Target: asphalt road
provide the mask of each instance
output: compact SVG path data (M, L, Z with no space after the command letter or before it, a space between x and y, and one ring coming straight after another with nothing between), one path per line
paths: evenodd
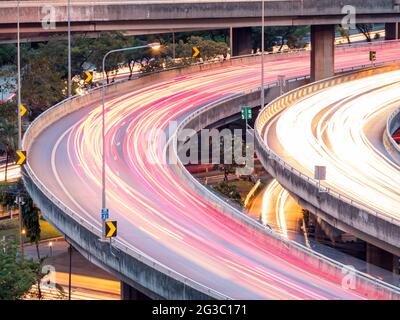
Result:
M382 298L373 292L349 291L340 286L342 279L334 278L296 258L288 252L279 252L274 246L274 242L266 236L252 237L253 231L212 208L176 177L169 166L161 161L164 155L164 144L161 140L161 132L166 129L174 119L179 119L208 102L258 86L260 77L259 65L243 65L188 75L173 79L160 81L148 87L119 94L107 100L107 195L111 218L119 221L119 241L148 255L178 272L231 298L240 299L347 299ZM101 106L90 105L52 125L38 137L29 156L29 163L37 176L51 192L81 216L100 228L101 188ZM272 82L280 73L290 77L303 75L309 73L309 57L283 58L266 65L266 82ZM336 68L368 63L368 51L364 50L337 55ZM378 53L379 59L393 60L399 57L400 46Z

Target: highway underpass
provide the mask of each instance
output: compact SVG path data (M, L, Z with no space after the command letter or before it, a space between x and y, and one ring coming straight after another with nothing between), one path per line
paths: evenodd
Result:
M77 0L72 2L71 11L71 29L73 33L112 31L128 31L132 34L154 34L178 32L192 30L230 29L231 51L233 57L252 53L252 27L261 25L261 1L202 1L194 0L170 1L166 0L156 1L96 1L96 3ZM334 75L334 47L335 25L340 24L355 10L357 23L385 23L386 40L396 40L400 38L400 0L349 0L345 4L338 0L323 1L319 0L265 1L265 25L272 26L310 25L312 50L311 59L311 78L314 82ZM20 30L23 40L42 34L40 38L67 32L67 5L61 0L55 6L53 1L20 1ZM0 4L0 40L15 41L17 18L17 1L7 1Z
M134 255L147 261L140 266L147 265L174 279L174 286L167 285L169 280L164 276L162 285L144 271L134 279L142 281L138 289L159 290L155 296L167 298L183 298L204 297L195 292L208 292L208 296L221 298L264 299L351 299L387 297L387 291L372 291L362 285L354 291L344 290L338 277L322 267L316 267L309 258L304 261L269 238L243 223L225 215L211 206L192 190L180 182L168 166L161 162L151 163L148 158L161 159L164 151L157 128L165 130L172 120L179 120L208 103L259 87L259 64L256 59L246 58L237 62L228 62L217 68L203 68L203 72L189 73L167 77L162 74L149 77L148 83L124 83L124 91L115 91L107 97L107 193L111 218L119 221L119 235L115 252L97 241L95 234L101 231L100 215L101 123L99 97L94 94L79 98L82 104L73 112L69 111L74 102L65 103L44 115L35 122L23 140L29 154L28 167L24 177L29 191L44 213L89 259L122 275L121 280L126 281L136 272L126 264L126 257ZM274 82L279 73L291 77L307 74L310 67L308 56L288 55L269 61L266 70L266 82ZM336 55L336 68L345 68L368 61L367 50L355 50ZM392 60L398 57L399 46L380 50L380 60ZM181 289L178 283L183 283L183 297ZM38 124L44 118L47 122ZM113 261L115 255L121 257Z

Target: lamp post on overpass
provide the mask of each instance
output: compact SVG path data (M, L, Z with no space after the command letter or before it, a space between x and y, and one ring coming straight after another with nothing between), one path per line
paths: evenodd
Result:
M21 64L20 41L20 0L18 0L17 5L17 102L18 124L18 150L22 150L22 128L21 105ZM21 202L21 194L19 191L18 196L19 223L20 250L22 256L24 255L23 240L24 242L23 235L23 222Z
M71 75L72 77L71 70L71 0L68 0L67 9L68 30L68 97L71 97L72 95L72 90Z
M265 28L265 2L266 1L262 0L262 8L261 12L262 16L261 37L261 109L264 108L265 104L265 100L264 83L264 62L265 46L264 41L265 43L265 34L264 36Z
M120 52L131 51L141 49L150 48L154 50L159 50L161 46L159 42L155 43L151 43L146 45L131 47L112 50L108 51L104 56L102 62L103 83L102 84L102 212L107 211L106 198L106 154L105 149L106 151L105 134L105 98L106 76L106 72L105 68L106 60L109 55L113 53Z

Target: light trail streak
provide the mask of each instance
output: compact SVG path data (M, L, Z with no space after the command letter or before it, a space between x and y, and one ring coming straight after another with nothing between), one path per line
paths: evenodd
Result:
M110 97L106 103L107 193L111 219L118 220L120 241L145 253L171 269L232 298L251 299L357 299L382 297L373 292L356 291L347 291L341 287L341 280L293 256L289 251L281 250L276 240L266 236L256 235L252 229L215 209L176 177L170 166L162 161L165 157L165 142L160 135L175 120L180 119L206 103L259 86L259 64L251 64L206 71L167 80L161 80L154 84ZM94 104L65 117L38 136L30 154L29 163L35 173L54 195L83 217L100 226L100 214L96 208L100 208L101 172L101 105ZM300 76L309 72L309 57L295 57L274 60L266 67L266 81L273 82L282 71L289 77ZM354 53L351 60L347 55L339 56L337 67L346 67L363 62L358 53ZM380 56L390 60L397 56L400 48L382 52Z
M345 83L319 92L304 98L288 108L269 124L264 137L269 146L288 163L305 174L313 176L314 165L327 165L327 180L322 184L392 218L400 218L398 210L400 201L400 195L398 187L400 182L400 168L396 163L391 161L383 146L382 139L384 132L386 120L391 111L400 106L400 71L391 72Z

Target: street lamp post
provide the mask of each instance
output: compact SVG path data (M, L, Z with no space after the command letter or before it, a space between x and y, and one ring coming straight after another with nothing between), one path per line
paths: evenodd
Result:
M264 62L265 44L264 46L265 38L264 40L265 34L264 36L265 28L265 1L263 0L262 3L262 12L261 41L261 108L264 108L265 104L265 100L264 83Z
M21 105L21 65L20 42L20 0L18 0L17 5L17 101L18 135L18 150L22 150L22 128ZM23 222L21 202L21 193L19 190L18 195L18 199L19 221L20 247L20 251L22 256L24 256L23 233Z
M72 95L72 87L71 78L72 74L71 69L71 0L68 0L67 12L68 26L68 97L71 97Z
M117 49L108 51L104 56L102 62L103 83L102 84L102 209L105 210L107 209L106 204L106 154L105 149L106 151L105 134L105 97L106 77L106 73L105 66L107 57L112 53L129 51L141 49L150 48L157 50L161 47L159 43L152 43L146 45Z
M52 257L53 255L53 243L51 240L48 245L49 247L49 256Z

